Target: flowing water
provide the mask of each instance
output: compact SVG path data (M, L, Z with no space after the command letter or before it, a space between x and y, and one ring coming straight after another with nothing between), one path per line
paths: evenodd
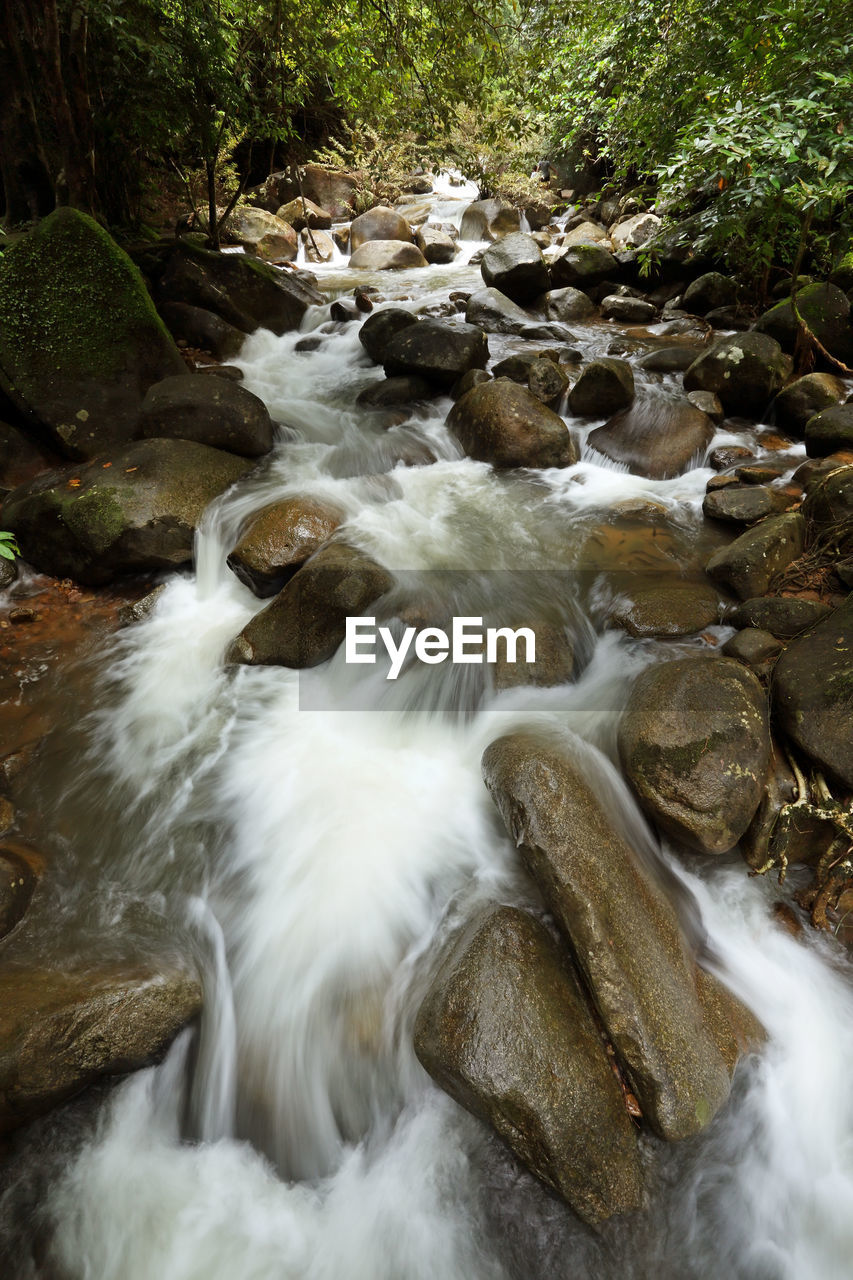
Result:
M653 1277L756 1280L842 1280L853 1272L853 997L848 966L830 940L796 941L772 922L772 885L750 879L738 858L671 863L698 905L715 971L759 1016L770 1034L766 1050L739 1066L731 1101L702 1137L669 1149L649 1139L651 1208L590 1231L425 1077L411 1050L411 1026L444 923L491 899L536 907L535 895L480 779L480 755L490 740L514 727L540 723L580 741L610 811L639 850L662 857L613 764L615 726L631 675L664 655L708 650L728 634L722 627L679 645L635 641L600 626L605 608L639 576L694 575L713 542L699 515L710 468L700 465L673 481L644 481L588 450L566 471L502 474L462 457L443 425L450 401L437 399L391 430L353 404L358 391L382 377L360 348L356 325L330 324L327 306L310 314L304 327L323 339L318 350L298 352L301 335L254 334L240 356L246 386L261 396L284 428L272 458L209 509L198 536L195 573L170 578L152 616L127 630L76 679L92 714L71 708L34 783L46 803L59 868L41 932L66 953L152 947L150 939L181 938L205 972L205 1012L198 1042L185 1032L162 1063L37 1127L18 1158L4 1203L3 1238L20 1246L4 1275L92 1280L619 1280ZM314 672L222 666L225 646L261 606L224 564L247 515L289 493L333 499L345 512L344 538L420 584L494 583L528 603L560 586L564 623L572 628L580 672L572 685L493 692L478 668L406 670L392 683L381 668L347 667L341 654ZM367 281L420 312L480 283L469 244L454 265L366 280L336 261L318 272L329 299ZM621 340L632 355L665 340L655 329L626 336L599 322L571 329L586 358ZM9 1220L35 1184L50 1260L42 1272ZM436 222L459 216L468 192L444 189L433 211ZM672 395L674 383L646 376L648 394ZM491 338L493 357L524 345L514 338ZM432 465L403 465L428 449ZM567 419L582 442L591 426ZM770 432L752 432L759 454Z

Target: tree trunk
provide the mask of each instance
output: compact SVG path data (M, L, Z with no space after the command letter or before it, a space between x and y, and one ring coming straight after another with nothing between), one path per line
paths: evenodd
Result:
M207 159L205 163L208 197L208 235L210 247L216 251L220 249L219 224L217 212L216 191L216 165L214 159Z

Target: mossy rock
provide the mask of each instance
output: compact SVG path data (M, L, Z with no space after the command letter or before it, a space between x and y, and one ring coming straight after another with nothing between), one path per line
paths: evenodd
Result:
M66 456L86 460L133 436L142 399L149 386L165 377L185 372L185 366L146 289L140 272L104 229L86 215L62 207L36 226L31 234L14 244L0 260L0 386L16 407L45 429L52 443Z
M837 359L848 364L853 357L853 330L850 323L850 304L844 293L837 285L829 283L811 283L797 293L797 308L801 316L819 342ZM756 323L755 329L776 339L785 351L793 352L798 330L798 324L794 314L791 298L778 303L762 315Z

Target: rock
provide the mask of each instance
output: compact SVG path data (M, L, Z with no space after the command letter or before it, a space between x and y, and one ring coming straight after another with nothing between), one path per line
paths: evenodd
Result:
M363 552L341 543L330 543L319 550L287 583L271 603L251 620L231 645L226 655L226 662L253 665L281 665L296 668L313 667L331 658L344 638L347 616L362 616L393 584L393 576Z
M853 451L849 450L829 455L823 458L812 458L801 464L793 474L791 483L807 488L813 480L844 467L853 466Z
M0 1133L7 1133L60 1104L101 1077L129 1073L160 1058L179 1031L201 1011L202 999L201 985L195 973L176 964L165 963L159 966L97 967L65 971L7 965L0 972Z
M633 215L611 228L610 237L614 251L618 252L624 250L636 249L645 244L657 233L661 225L661 219L654 214L641 212Z
M452 324L436 319L425 319L412 326L405 327L394 336L385 349L383 364L387 376L415 374L440 387L450 388L464 373L473 368L485 368L489 355L488 343L485 334L477 327L467 324Z
M719 397L710 392L698 391L688 392L686 399L696 408L706 414L716 426L721 425L725 417L725 411ZM713 450L709 458L709 465L716 465L711 462L711 458L721 455L723 450ZM751 451L746 450L746 455Z
M11 490L27 482L43 471L57 466L61 461L56 454L40 447L32 438L19 428L8 423L0 421L0 490Z
M838 451L853 450L853 404L839 404L816 413L806 421L804 430L807 455L811 457L823 457L832 455Z
M383 364L387 350L392 339L404 329L417 322L417 317L402 307L388 307L381 310L375 311L364 321L358 335L360 343L374 362Z
M717 393L727 412L759 418L783 385L789 366L777 342L763 333L747 333L733 335L719 339L696 359L684 375L684 388L688 391L699 390Z
M590 244L583 244L570 247L551 261L550 271L552 290L569 286L584 290L592 287L607 279L617 278L619 274L619 265L614 256L601 246Z
M774 577L802 554L805 538L805 521L800 513L787 513L769 517L736 538L732 543L716 552L707 563L706 570L713 580L728 587L742 600L766 594Z
M543 310L548 319L566 323L586 319L595 313L595 306L591 299L579 289L567 287L560 289L552 289L542 295L536 302L537 308Z
M308 164L301 167L301 192L291 170L273 173L255 193L256 202L273 212L287 202L299 199L300 209L302 195L313 204L330 213L333 218L348 218L354 209L363 175L316 164Z
M636 1135L576 976L542 924L522 911L507 906L485 908L451 938L415 1022L415 1047L419 1060L438 1084L466 1109L492 1127L523 1163L590 1224L641 1205L642 1179Z
M329 540L342 521L343 513L331 504L303 495L286 498L270 504L251 517L237 544L227 558L228 566L242 582L261 599L276 595L301 566Z
M753 451L744 446L737 446L728 445L718 447L711 451L708 459L709 465L718 471L726 470L742 459L750 459L754 457ZM711 393L690 393L690 396L697 395L706 395Z
M191 562L196 528L209 503L250 469L250 461L188 440L151 439L131 443L78 469L50 473L12 492L2 504L2 526L15 532L27 560L37 569L58 577L70 577L91 585L103 585L121 574L175 568Z
M561 242L563 247L569 247L579 244L596 244L604 242L608 249L610 245L606 229L598 223L587 220L579 223L564 235Z
M17 841L10 840L0 843L0 939L6 937L22 919L26 912L43 868L43 859L36 851ZM4 800L5 806L10 803Z
M333 217L331 212L322 208L310 199L302 199L297 197L278 208L276 215L279 219L289 224L295 231L300 232L307 228L313 231L327 231L331 229Z
M561 399L568 385L568 378L558 364L549 359L536 359L529 368L527 383L530 391L538 400L547 405L557 405Z
M9 560L5 558L0 558L0 591L4 590L17 580L18 574L17 562Z
M539 247L528 233L516 232L507 235L487 249L481 263L481 273L487 287L497 289L516 303L530 302L548 289L549 281L548 269Z
M831 613L829 606L814 601L787 597L763 596L746 600L733 607L726 620L738 628L755 628L784 640L793 638L808 628L816 625Z
M665 831L697 851L718 855L732 849L746 830L760 802L770 757L768 710L764 694L756 678L740 664L727 658L699 658L682 658L647 668L634 682L619 729L619 753L625 772L644 808Z
M853 719L853 594L843 604L805 636L792 642L779 659L774 670L772 697L774 716L787 736L822 770L848 790L853 789L853 736L849 730Z
M720 601L717 593L705 584L679 582L669 585L640 588L632 591L630 600L617 602L610 613L608 621L634 637L643 638L671 638L696 634L717 623L720 615Z
M519 732L491 743L483 757L483 776L511 836L541 892L548 909L567 938L603 1024L640 1103L645 1120L658 1136L677 1141L700 1131L729 1096L729 1070L705 1025L694 983L694 969L669 900L636 855L612 827L591 787L562 744Z
M143 438L162 437L189 440L250 458L260 457L272 451L274 436L274 425L262 400L237 383L223 378L200 378L194 375L185 374L165 379L148 389L140 412L139 433Z
M457 401L447 419L447 427L457 438L466 454L479 461L489 462L498 469L518 467L567 467L577 461L577 451L564 421L522 387L507 379L496 379L473 388Z
M530 315L496 288L486 288L477 291L470 296L466 304L465 315L467 323L476 325L488 333L521 334L531 323Z
M435 396L436 388L424 379L413 375L388 378L363 390L356 399L356 405L372 407L384 407L408 404L414 401L428 399Z
M850 324L850 304L845 294L835 285L827 283L810 283L797 293L797 307L803 319L818 341L836 358L847 364L853 362L853 331ZM755 325L755 331L773 337L787 353L794 351L798 328L790 297L778 303L759 318Z
M736 306L738 299L738 287L736 281L717 272L708 272L693 280L684 291L681 304L684 310L692 314L702 316L716 309Z
M416 235L416 243L429 264L445 264L453 261L458 251L456 245L450 235L435 227L424 225L418 231Z
M472 369L461 377L451 390L451 398L455 401L459 399L468 391L475 387L491 380L491 375L484 370L478 369Z
M666 479L681 474L702 459L714 433L713 424L709 418L687 402L643 393L630 406L590 433L587 444L612 460L626 464L632 473L655 479ZM569 398L574 412L574 399Z
M237 355L245 340L246 334L211 311L183 303L167 303L161 305L160 314L173 337L191 347L203 351L208 351L219 360L228 360Z
M495 241L506 235L520 230L521 222L520 211L498 199L488 199L474 202L468 206L463 215L460 228L460 239L477 241L482 240Z
M331 235L324 231L305 228L300 233L300 239L304 249L306 261L314 264L331 262L335 255L335 242Z
M802 439L808 421L819 412L843 401L846 395L846 387L840 379L828 373L813 373L797 379L782 390L776 398L773 407L773 420L781 431L795 438Z
M569 394L569 403L572 414L578 416L600 417L615 413L631 404L634 398L634 381L632 369L628 362L620 359L606 357L593 361L585 367Z
M349 262L349 267L354 270L368 270L372 271L401 270L424 267L429 265L418 247L414 243L395 240L374 240L363 244L352 255Z
M143 621L152 615L160 598L166 590L166 582L161 584L136 601L124 606L119 610L118 619L121 626L130 626L137 622Z
M841 258L834 268L830 278L831 282L847 294L853 289L853 250L848 250ZM809 283L808 278L804 282Z
M605 297L601 303L601 313L603 318L631 324L643 324L653 321L656 315L656 309L653 304L640 298L612 294Z
M527 384L530 370L540 357L534 351L526 351L512 354L494 365L492 372L494 378L508 378L518 383Z
M247 206L235 208L224 224L223 233L227 238L243 246L246 252L253 254L265 261L273 263L295 261L298 254L298 236L292 225L267 211Z
M808 483L805 498L801 507L803 518L816 530L823 530L850 520L853 515L853 464L835 469L827 474L817 476Z
M747 626L735 633L722 647L722 653L726 656L742 662L761 673L775 660L783 647L781 642L774 634L757 627Z
M668 373L683 372L697 359L697 347L676 347L659 348L650 352L641 358L638 363L641 368L654 372Z
M743 485L735 483L725 488L707 493L703 502L703 512L706 517L736 524L753 524L770 515L785 511L793 505L791 498L780 490L761 485Z
M37 224L33 231L10 244L0 260L0 389L24 415L40 423L53 445L66 456L83 460L132 437L143 396L151 384L185 369L182 358L152 302L139 271L103 228L85 215L63 206Z
M352 254L368 242L385 241L405 242L412 243L412 231L408 222L395 210L387 206L378 205L353 220L350 227L350 246Z
M518 652L518 660L514 663L508 662L504 646L499 646L497 660L491 668L493 688L497 692L521 686L554 687L571 681L574 668L574 650L565 628L543 620L528 620L517 624L531 628L535 635L535 661L529 663L521 658L525 650L520 646Z
M298 329L309 307L324 304L327 299L317 290L315 279L307 272L279 270L250 256L210 252L185 238L174 247L158 286L158 298L166 302L179 302L212 311L228 323L245 333L251 333L262 326L278 334ZM177 370L168 370L149 381L156 381Z

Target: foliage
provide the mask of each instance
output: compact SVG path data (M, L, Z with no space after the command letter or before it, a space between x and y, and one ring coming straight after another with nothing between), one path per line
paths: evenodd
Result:
M510 201L527 202L541 198L538 182L529 177L544 153L545 139L542 127L532 114L520 111L517 103L506 92L494 94L482 108L476 109L467 103L457 104L446 125L439 150L444 161L455 166L468 178L477 182L481 197L500 196Z
M0 557L9 560L13 560L21 554L14 534L7 532L0 532Z

